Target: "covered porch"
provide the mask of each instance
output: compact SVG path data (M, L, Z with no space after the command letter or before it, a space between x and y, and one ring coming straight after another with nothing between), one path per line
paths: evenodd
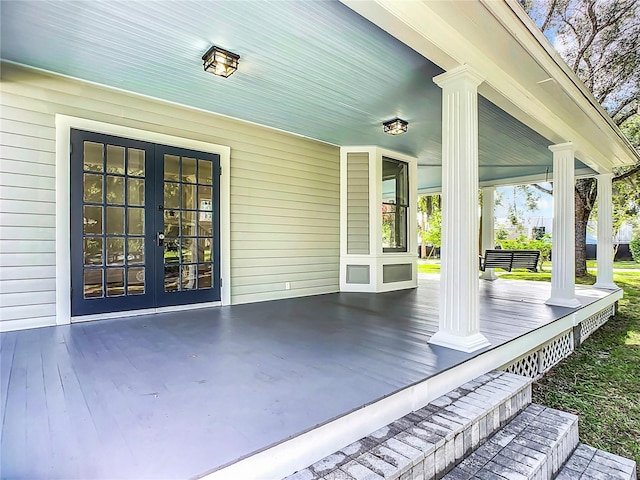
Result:
M284 477L415 409L464 382L560 340L563 346L553 354L556 362L571 351L581 331L608 314L622 292L577 286L578 308L545 305L551 291L548 283L500 280L495 282L480 281L480 331L492 345L469 354L427 343L438 330L440 283L437 275L422 275L417 289L374 294L346 292L261 303L142 316L4 333L1 338L2 394L2 477L41 478L192 478L211 474L212 478L275 478Z

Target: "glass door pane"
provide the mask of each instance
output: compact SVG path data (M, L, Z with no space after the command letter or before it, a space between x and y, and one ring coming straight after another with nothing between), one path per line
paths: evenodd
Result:
M144 151L115 145L84 141L83 204L83 245L84 268L83 295L85 299L92 298L113 297L144 294L146 289L146 280L140 266L144 265L145 249L144 196L145 186ZM129 158L133 158L132 166L126 167Z
M151 233L148 221L154 217L146 214L147 204L146 198L151 180L147 175L147 165L154 151L151 144L94 133L72 130L71 206L72 214L72 316L148 307L153 306L153 297L150 293L149 279L146 274L146 258L148 254L148 237Z
M197 158L187 155L164 154L163 187L163 232L164 236L163 269L164 273L163 286L165 292L176 292L211 289L213 285L211 280L212 274L212 259L211 250L214 240L213 216L212 211L214 201L212 183L215 158Z
M156 279L157 289L157 306L163 306L216 301L220 301L219 232L219 155L166 146L156 146L156 178L158 178L156 224L160 227L156 234L164 238L158 242Z

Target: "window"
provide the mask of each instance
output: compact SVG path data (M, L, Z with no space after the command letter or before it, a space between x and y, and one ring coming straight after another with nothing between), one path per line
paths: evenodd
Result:
M407 222L409 199L408 163L382 157L382 222L383 252L407 252Z

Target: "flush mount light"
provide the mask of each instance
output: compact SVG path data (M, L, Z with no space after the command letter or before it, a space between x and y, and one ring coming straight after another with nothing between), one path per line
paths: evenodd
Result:
M204 70L209 72L226 78L236 71L238 66L238 61L241 56L216 46L212 46L203 56L202 59L204 63Z
M384 132L393 135L398 135L407 132L408 128L408 122L399 118L395 118L395 119L387 121L383 123L383 128Z

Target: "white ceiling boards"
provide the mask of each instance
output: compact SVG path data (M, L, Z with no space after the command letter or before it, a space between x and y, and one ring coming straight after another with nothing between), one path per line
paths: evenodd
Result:
M420 190L437 189L440 183L441 92L431 79L445 70L338 1L192 1L116 2L2 1L2 59L276 128L337 145L376 145L419 158ZM551 154L546 147L554 142L531 129L485 98L479 100L479 140L480 182L497 182L506 178L543 177L551 168ZM227 79L203 71L201 56L214 44L240 55L239 69ZM384 135L381 122L397 116L410 122L408 132L399 136ZM583 164L576 161L577 176L594 172Z

